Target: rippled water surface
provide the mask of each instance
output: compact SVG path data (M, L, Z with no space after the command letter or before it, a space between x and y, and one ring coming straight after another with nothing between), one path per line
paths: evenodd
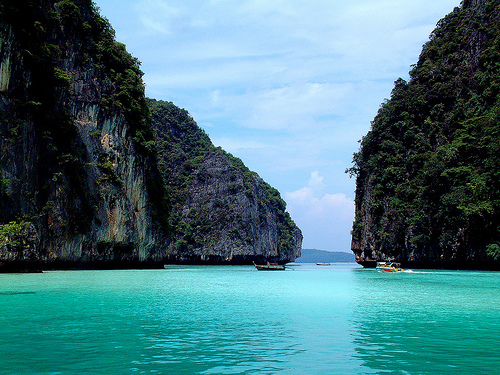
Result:
M260 272L249 266L189 267L172 266L162 270L48 272L41 274L0 275L0 374L485 374L500 373L500 272L417 271L410 273L385 274L351 265L294 265L283 272Z

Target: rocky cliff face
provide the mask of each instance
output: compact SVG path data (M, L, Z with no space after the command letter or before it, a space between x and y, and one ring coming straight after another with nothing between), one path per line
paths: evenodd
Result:
M182 261L200 261L214 263L248 263L252 261L260 262L267 260L283 263L300 256L302 235L285 210L285 203L280 197L278 192L267 184L255 173L247 169L240 160L218 148L214 147L207 135L200 129L186 111L178 108L173 103L151 100L150 104L153 122L158 141L158 151L159 159L166 162L160 164L160 169L165 180L172 204L169 219L173 239L168 248L170 254Z
M398 261L410 267L427 267L500 269L500 210L498 150L500 146L499 120L500 38L500 3L496 1L464 1L462 5L440 21L423 49L418 62L410 73L410 81L397 80L390 99L382 105L372 124L372 130L362 139L360 151L354 155L354 166L350 171L356 178L356 218L353 226L352 249L361 264L375 266L376 261Z
M137 64L114 39L108 24L96 12L89 2L51 1L33 1L2 6L1 33L1 84L2 121L1 126L2 222L24 223L31 233L27 246L13 246L7 231L0 255L3 263L72 264L92 264L106 266L147 261L160 257L165 248L154 235L148 185L155 176L149 174L154 159L134 137L139 131L148 132L147 125L137 120L147 109ZM139 107L128 114L125 106L133 102ZM125 78L130 80L128 89L122 82ZM20 250L30 248L27 256ZM130 126L135 115L137 123Z
M114 33L108 22L100 16L90 0L68 1L31 0L0 5L0 179L0 264L0 268L11 270L80 267L146 267L160 265L167 261L202 261L216 259L220 262L230 262L239 254L248 261L252 255L264 258L271 256L283 261L294 260L300 245L300 232L294 227L297 247L278 256L278 244L282 238L276 229L276 216L269 212L267 229L248 233L252 245L231 247L235 242L206 228L206 234L212 240L203 247L193 247L194 243L179 241L182 230L172 218L176 202L171 200L176 193L169 189L169 176L160 173L158 165L168 165L169 160L158 160L156 141L146 100L138 61L127 53L124 46L114 40ZM197 207L215 205L211 196L202 189L218 185L223 192L225 181L218 181L216 172L211 185L195 185L183 192L190 197L179 217ZM223 169L223 160L215 155L205 160L206 167L214 170ZM230 212L250 216L242 202L234 197Z

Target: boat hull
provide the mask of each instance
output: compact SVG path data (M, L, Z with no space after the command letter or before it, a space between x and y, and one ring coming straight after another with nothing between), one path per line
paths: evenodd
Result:
M258 265L254 263L255 268L260 271L279 271L284 270L286 269L285 265L272 264L264 265Z
M389 272L391 273L396 272L400 272L400 270L394 268L380 267L378 269L383 272Z
M404 271L400 266L400 264L398 263L390 263L381 262L379 263L378 263L376 269L382 272L390 272L388 273L400 272Z

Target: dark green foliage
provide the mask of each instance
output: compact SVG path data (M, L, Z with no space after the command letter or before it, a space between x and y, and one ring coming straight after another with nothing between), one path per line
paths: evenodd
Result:
M97 62L107 69L109 69L109 73L116 88L117 89L106 98L108 109L113 110L117 107L121 110L127 120L134 140L141 151L148 153L154 152L154 136L150 121L150 115L146 102L144 92L144 85L142 79L143 74L141 70L139 61L127 52L124 44L117 42L114 38L114 33L110 26L104 26L106 21L101 19L101 26L107 31L102 34L99 40L95 45L96 49Z
M159 168L166 186L166 193L172 208L170 212L169 221L176 249L183 252L193 248L202 247L209 235L214 235L218 227L226 225L232 219L226 218L229 209L224 202L214 206L216 212L209 213L198 209L191 209L186 217L183 213L183 208L187 203L192 191L193 186L197 183L204 183L206 179L211 178L203 165L206 155L211 152L221 152L215 148L206 134L196 123L186 110L179 108L170 102L150 100L148 102L151 111L153 123L156 131Z
M59 14L61 21L64 25L69 26L73 23L77 23L81 15L80 9L73 1L69 0L64 0L57 3L55 7Z
M90 0L27 0L21 1L5 0L0 3L0 37L10 56L8 88L0 93L0 145L5 152L0 157L0 224L26 221L32 242L40 240L40 249L56 247L80 234L85 234L85 249L119 249L115 245L96 244L94 238L104 219L115 220L108 213L127 194L133 195L129 202L142 212L125 213L147 221L152 216L154 228L141 221L143 232L162 243L163 249L187 252L217 243L221 235L237 239L241 248L256 242L261 232L251 229L245 205L262 210L257 217L264 231L278 227L280 253L293 254L296 230L277 191L266 184L239 159L213 146L209 138L196 124L189 114L170 103L145 100L140 62L128 53L124 45L116 41L114 30ZM107 125L121 130L122 124L126 132L124 139L114 143L110 141L116 134L104 134ZM203 188L221 187L222 193L213 202ZM188 205L195 186L205 202ZM128 166L133 169L135 179L130 183ZM147 195L139 189L144 178ZM123 225L134 226L133 218ZM136 233L132 230L124 235L133 237ZM129 242L123 248L132 249ZM220 171L223 181L218 181Z
M293 236L292 232L295 225L286 211L286 204L281 198L279 192L260 179L255 172L250 171L240 159L213 145L209 137L196 123L186 110L178 108L171 102L148 100L157 137L158 158L160 170L167 184L167 192L173 208L170 223L178 238L176 248L185 249L202 246L210 236L217 238L217 230L230 230L232 238L251 242L246 226L242 223L240 207L230 203L231 197L215 198L210 213L205 209L191 210L187 218L180 215L191 194L193 186L215 177L210 175L204 164L209 153L222 155L232 168L229 176L214 176L219 179L226 178L229 196L238 194L242 190L248 198L257 202L262 216L261 225L267 225L264 213L269 206L275 212L278 226L279 250L280 254L293 254L294 250ZM257 190L262 191L261 195L257 197Z
M28 224L24 221L20 222L13 221L5 224L0 224L0 246L22 247L25 246L23 235L24 227Z
M175 246L183 250L196 243L196 237L192 235L193 230L191 225L184 222L177 213L189 196L193 177L193 172L203 160L203 155L214 148L208 136L197 125L187 111L176 107L173 103L153 100L148 100L148 103L156 133L156 145L159 174L163 185L157 190L162 192L164 201L168 203L168 209L162 210L165 222L168 222L168 227L174 237L176 233L182 237ZM204 232L208 231L208 225L204 225ZM199 215L200 223L204 216ZM195 228L203 224L194 224Z
M72 78L71 73L63 70L57 65L66 46L59 44L66 39L61 37L60 24L71 25L80 17L79 7L68 0L57 3L52 11L47 12L45 1L6 2L2 8L0 20L11 27L14 32L18 49L24 52L22 69L30 72L30 81L25 85L13 85L8 94L13 99L11 113L22 113L23 119L9 118L11 129L20 128L17 132L11 132L12 136L21 135L26 122L31 121L37 126L35 135L40 146L39 160L43 160L38 171L39 190L25 193L35 194L40 206L44 206L52 186L57 183L61 186L71 186L75 198L67 203L71 218L68 224L68 231L81 231L91 220L92 208L87 202L87 193L82 179L83 173L83 163L86 158L85 152L76 130L61 98L67 97ZM63 174L64 178L54 178Z
M150 98L148 102L155 128L157 138L158 148L161 155L160 160L165 169L169 165L176 166L182 163L184 171L188 173L203 160L203 155L208 152L216 150L208 136L196 123L186 110L177 107L172 102L158 101Z
M261 186L265 192L265 196L264 201L268 203L273 207L277 214L278 232L279 241L278 246L278 253L281 254L292 253L294 248L294 233L291 232L295 225L286 209L286 202L280 197L279 191L262 181Z
M383 104L373 122L371 131L362 139L360 151L353 156L353 167L348 171L357 177L356 200L356 217L352 234L355 243L364 243L377 251L404 260L411 253L424 259L452 259L460 262L498 259L497 247L500 242L500 168L499 156L500 142L500 3L492 0L486 13L467 6L460 7L440 21L411 72L409 83L401 79L396 81L390 99ZM368 234L374 239L370 244L366 243Z
M20 136L26 123L32 121L35 125L35 134L39 148L39 159L43 161L37 171L39 187L34 186L38 203L32 209L43 208L55 189L67 189L74 198L67 202L67 211L70 215L67 225L69 231L86 231L95 215L92 193L87 188L85 167L88 163L88 155L67 108L74 71L78 69L95 70L102 81L98 83L103 93L103 116L123 113L137 150L146 157L146 183L154 211L167 210L163 182L154 161L154 135L152 130L149 111L145 100L140 63L126 51L125 46L115 40L115 33L107 20L99 15L98 10L90 0L64 0L57 2L42 0L21 1L4 1L0 7L0 23L10 26L15 36L16 49L23 52L22 67L18 61L13 62L13 68L29 72L30 81L25 85L13 79L7 94L11 99L10 113L22 114L23 119L7 114L2 110L2 120L6 125L12 138ZM6 207L7 199L2 199L3 215L2 220L11 220L14 207ZM112 168L107 168L104 159L101 170L114 183L119 183ZM60 65L63 60L74 61L75 66ZM157 213L158 222L166 222ZM24 74L15 70L11 74Z

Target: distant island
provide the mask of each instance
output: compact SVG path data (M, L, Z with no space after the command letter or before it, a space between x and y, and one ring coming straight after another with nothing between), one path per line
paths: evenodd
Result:
M355 257L353 253L339 252L335 252L322 250L312 249L301 249L301 256L294 261L297 263L325 263L348 262L355 262Z

